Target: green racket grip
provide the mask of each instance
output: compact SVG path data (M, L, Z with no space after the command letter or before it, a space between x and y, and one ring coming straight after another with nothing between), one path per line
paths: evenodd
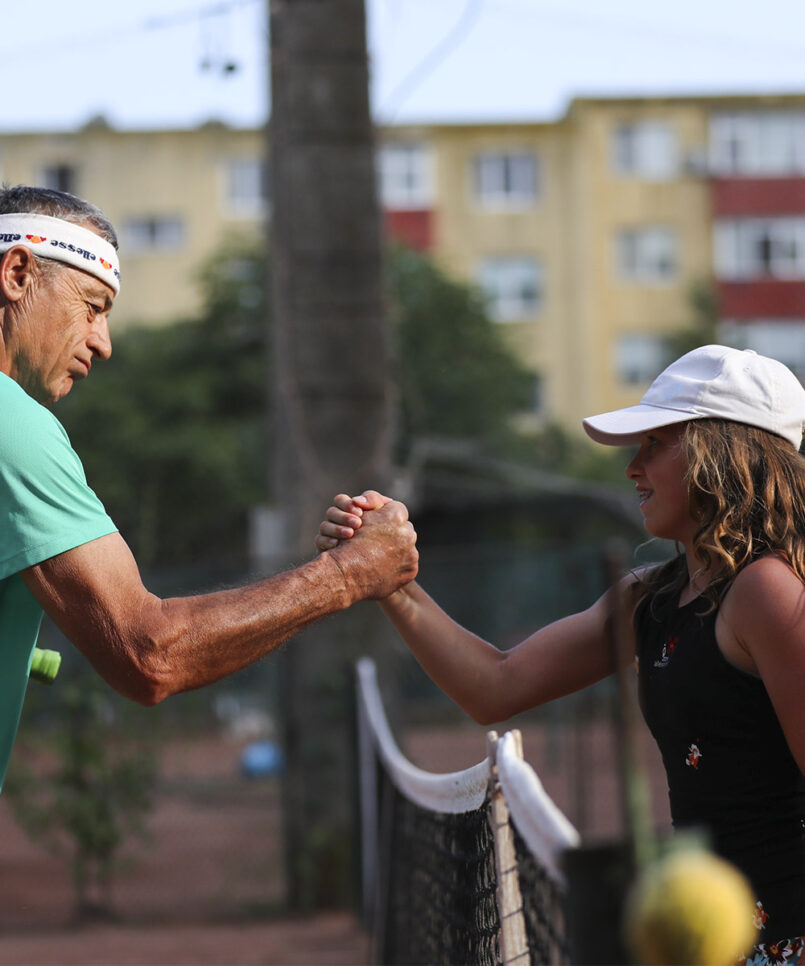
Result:
M53 683L58 673L61 662L61 653L51 650L35 648L34 649L30 673L30 678L45 684L49 685Z

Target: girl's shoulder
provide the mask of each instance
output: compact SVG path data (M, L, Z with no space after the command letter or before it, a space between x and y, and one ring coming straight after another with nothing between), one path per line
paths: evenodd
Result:
M765 589L778 583L804 586L802 582L790 564L783 556L776 554L768 554L753 561L741 569L732 582L732 587L740 587L746 591L756 588Z
M795 607L801 607L805 601L805 585L789 563L783 557L771 554L753 561L742 569L734 579L723 599L721 611L726 608L736 614L743 614L755 618L761 615L771 615L784 613Z
M759 676L763 681L783 727L789 744L801 767L805 771L805 716L801 696L805 673L805 584L783 557L770 555L752 562L737 575L723 601L716 630L718 642L726 658L741 669Z

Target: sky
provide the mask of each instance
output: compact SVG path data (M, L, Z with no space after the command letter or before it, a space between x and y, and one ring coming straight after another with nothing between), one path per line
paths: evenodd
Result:
M793 0L678 0L664 4L631 0L385 0L366 0L371 93L374 116L380 123L550 120L561 116L574 96L805 92L805 1ZM212 119L247 127L261 124L269 114L268 0L131 0L124 4L101 4L96 0L38 0L21 15L25 29L9 30L12 17L6 10L0 52L3 85L0 100L0 131L73 130L99 114L120 129L191 127ZM0 0L0 11L12 1Z

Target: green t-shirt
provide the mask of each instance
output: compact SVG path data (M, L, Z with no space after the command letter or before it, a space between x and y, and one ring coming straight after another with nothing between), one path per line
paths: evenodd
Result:
M19 575L21 570L117 530L93 491L88 487L82 465L58 419L27 395L10 377L0 374L0 789L4 779L17 730L34 650L43 614Z

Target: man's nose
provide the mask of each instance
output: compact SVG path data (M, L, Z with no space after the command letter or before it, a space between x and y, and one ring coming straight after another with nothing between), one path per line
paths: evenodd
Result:
M103 316L96 319L91 332L87 343L96 357L105 360L111 357L112 351L112 346L107 317Z

